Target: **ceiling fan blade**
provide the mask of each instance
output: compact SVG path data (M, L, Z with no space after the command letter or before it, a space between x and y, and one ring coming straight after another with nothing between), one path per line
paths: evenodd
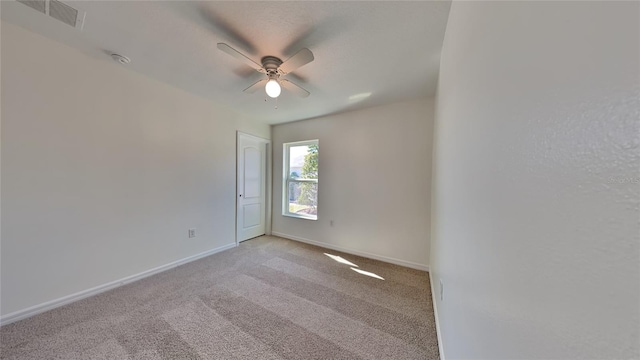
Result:
M240 60L257 71L262 72L263 70L261 66L246 56L228 45L224 43L218 43L217 48L230 55Z
M309 63L314 60L314 56L312 52L307 48L303 48L290 58L280 65L279 69L285 74L295 70L300 67Z
M252 85L245 89L243 91L247 93L255 93L260 87L264 87L269 79L265 78L258 81Z
M184 6L184 8L189 9L193 8L199 16L199 20L204 20L209 27L218 35L221 35L235 45L251 54L255 54L257 50L253 44L241 33L237 27L232 25L225 17L213 10L218 6L209 2L199 2L200 6Z
M281 79L280 82L281 86L288 90L289 91L301 97L305 98L309 96L310 94L311 93L296 84L290 81L285 79Z

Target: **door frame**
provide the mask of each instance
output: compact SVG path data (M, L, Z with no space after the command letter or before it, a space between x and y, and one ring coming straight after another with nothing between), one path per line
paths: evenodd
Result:
M236 246L240 244L238 237L238 214L239 202L238 183L239 179L238 172L238 158L240 154L240 136L248 137L265 143L265 175L266 179L265 184L265 235L271 235L272 227L272 144L271 140L244 132L238 130L236 133L236 157L235 206L235 224L234 229Z

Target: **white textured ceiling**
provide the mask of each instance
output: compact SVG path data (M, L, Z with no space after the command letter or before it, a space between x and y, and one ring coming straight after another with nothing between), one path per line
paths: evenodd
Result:
M440 54L450 5L450 1L364 1L280 2L112 1L63 1L87 12L84 28L81 32L15 1L1 1L2 20L16 24L77 48L90 55L110 60L108 53L115 52L128 56L132 61L128 68L228 106L250 117L272 124L311 118L369 106L434 95L436 86ZM274 109L275 101L271 99L265 103L263 90L247 95L241 91L264 76L216 48L217 42L225 42L259 62L262 56L271 55L286 59L303 47L309 48L315 55L315 60L286 76L312 93L308 98L300 98L284 90L278 101L278 110Z

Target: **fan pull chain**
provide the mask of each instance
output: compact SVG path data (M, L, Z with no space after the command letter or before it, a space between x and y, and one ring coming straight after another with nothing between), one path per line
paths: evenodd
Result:
M275 108L277 111L278 107L278 97L276 97L276 103Z

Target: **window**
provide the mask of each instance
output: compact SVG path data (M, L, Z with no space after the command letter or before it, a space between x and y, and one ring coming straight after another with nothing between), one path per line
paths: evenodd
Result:
M284 172L283 191L283 215L308 219L317 220L318 165L318 149L319 151L318 139L284 144L283 152L284 156L283 165Z

